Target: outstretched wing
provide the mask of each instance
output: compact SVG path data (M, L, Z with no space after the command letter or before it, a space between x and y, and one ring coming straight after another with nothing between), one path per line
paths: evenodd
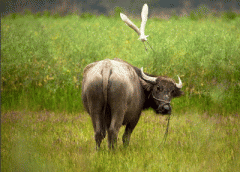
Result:
M120 16L123 21L130 27L139 35L140 35L140 31L138 27L125 15L122 13L120 13Z
M142 20L140 30L140 39L143 41L142 39L146 39L147 35L146 37L144 31L145 33L145 28L148 16L148 5L146 4L144 4L142 9L141 16Z

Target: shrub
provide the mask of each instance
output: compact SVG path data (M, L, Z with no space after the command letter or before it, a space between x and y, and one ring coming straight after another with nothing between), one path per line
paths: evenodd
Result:
M41 12L37 12L34 16L34 18L40 18L41 16Z
M178 20L179 18L179 16L177 15L175 10L174 9L171 13L171 19L173 19Z
M93 14L86 12L87 13L83 13L79 16L82 18L86 19L93 18Z
M61 17L59 13L57 11L54 15L53 13L53 18L60 18Z
M28 15L26 16L32 15L32 13L30 9L24 9L24 15Z
M190 15L190 19L195 20L201 19L206 17L208 15L209 11L210 11L206 5L201 5L198 9L194 10L191 11Z
M51 14L50 13L50 12L46 10L43 12L43 16L49 18Z
M231 10L227 10L227 11L223 13L223 18L226 20L232 20L236 18L237 16L237 14L230 9Z
M21 16L21 14L19 13L12 13L7 16L11 19L15 19Z
M119 18L121 11L123 13L124 12L123 8L117 6L117 7L114 8L114 17Z

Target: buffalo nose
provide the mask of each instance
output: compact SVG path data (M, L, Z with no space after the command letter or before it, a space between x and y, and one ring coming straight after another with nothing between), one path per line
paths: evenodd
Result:
M171 110L169 105L164 105L163 107L166 111L170 111Z

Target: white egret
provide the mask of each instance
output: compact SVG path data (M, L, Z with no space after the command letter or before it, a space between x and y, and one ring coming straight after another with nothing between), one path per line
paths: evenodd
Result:
M141 24L140 29L128 18L125 14L121 13L120 14L121 19L131 28L140 36L139 39L144 43L146 40L147 42L152 49L153 49L150 45L148 41L147 40L148 35L145 35L145 28L148 16L148 5L146 4L144 4L142 9L141 16L142 20ZM146 51L147 51L146 45L144 44Z

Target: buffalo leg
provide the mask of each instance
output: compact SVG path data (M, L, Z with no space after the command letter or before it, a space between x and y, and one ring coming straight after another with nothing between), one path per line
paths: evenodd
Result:
M111 120L108 130L108 145L110 149L112 149L116 146L117 142L118 135L121 125L122 127L123 122L128 106L128 92L126 89L128 83L122 82L122 77L118 75L111 75L111 76L109 79L109 85L108 104L110 108Z
M111 111L111 120L110 125L108 129L108 143L109 149L114 149L115 145L116 147L118 135L120 128L122 125L124 117L125 111L122 107L124 107L124 105L120 103L117 104L116 106L111 106L115 108L112 108ZM124 100L123 102L125 102ZM114 103L115 105L115 102Z
M98 116L102 117L101 116L96 114L97 115L92 115L95 116L93 120L93 117L92 120L94 128L95 135L96 147L97 151L99 149L102 141L105 137L106 136L106 132L104 124L102 120L98 118L100 117Z
M138 120L127 124L125 130L125 131L122 138L123 144L124 146L128 146L130 141L130 139L132 132L133 131L135 127L138 122Z
M103 95L98 93L97 90L101 90L102 89L101 84L96 84L91 87L89 87L89 88L86 100L87 100L88 104L87 108L89 113L90 114L94 130L95 136L96 145L96 149L99 149L102 141L105 138L106 134L106 129L105 125L104 118L105 115L103 111L104 107Z
M111 124L108 130L108 143L109 149L114 149L114 148L117 144L118 133L121 126L122 126L122 122L121 122L123 119L122 120L123 116L124 115L118 114L120 115L116 115L120 118L115 117L117 116L113 117L111 123Z

